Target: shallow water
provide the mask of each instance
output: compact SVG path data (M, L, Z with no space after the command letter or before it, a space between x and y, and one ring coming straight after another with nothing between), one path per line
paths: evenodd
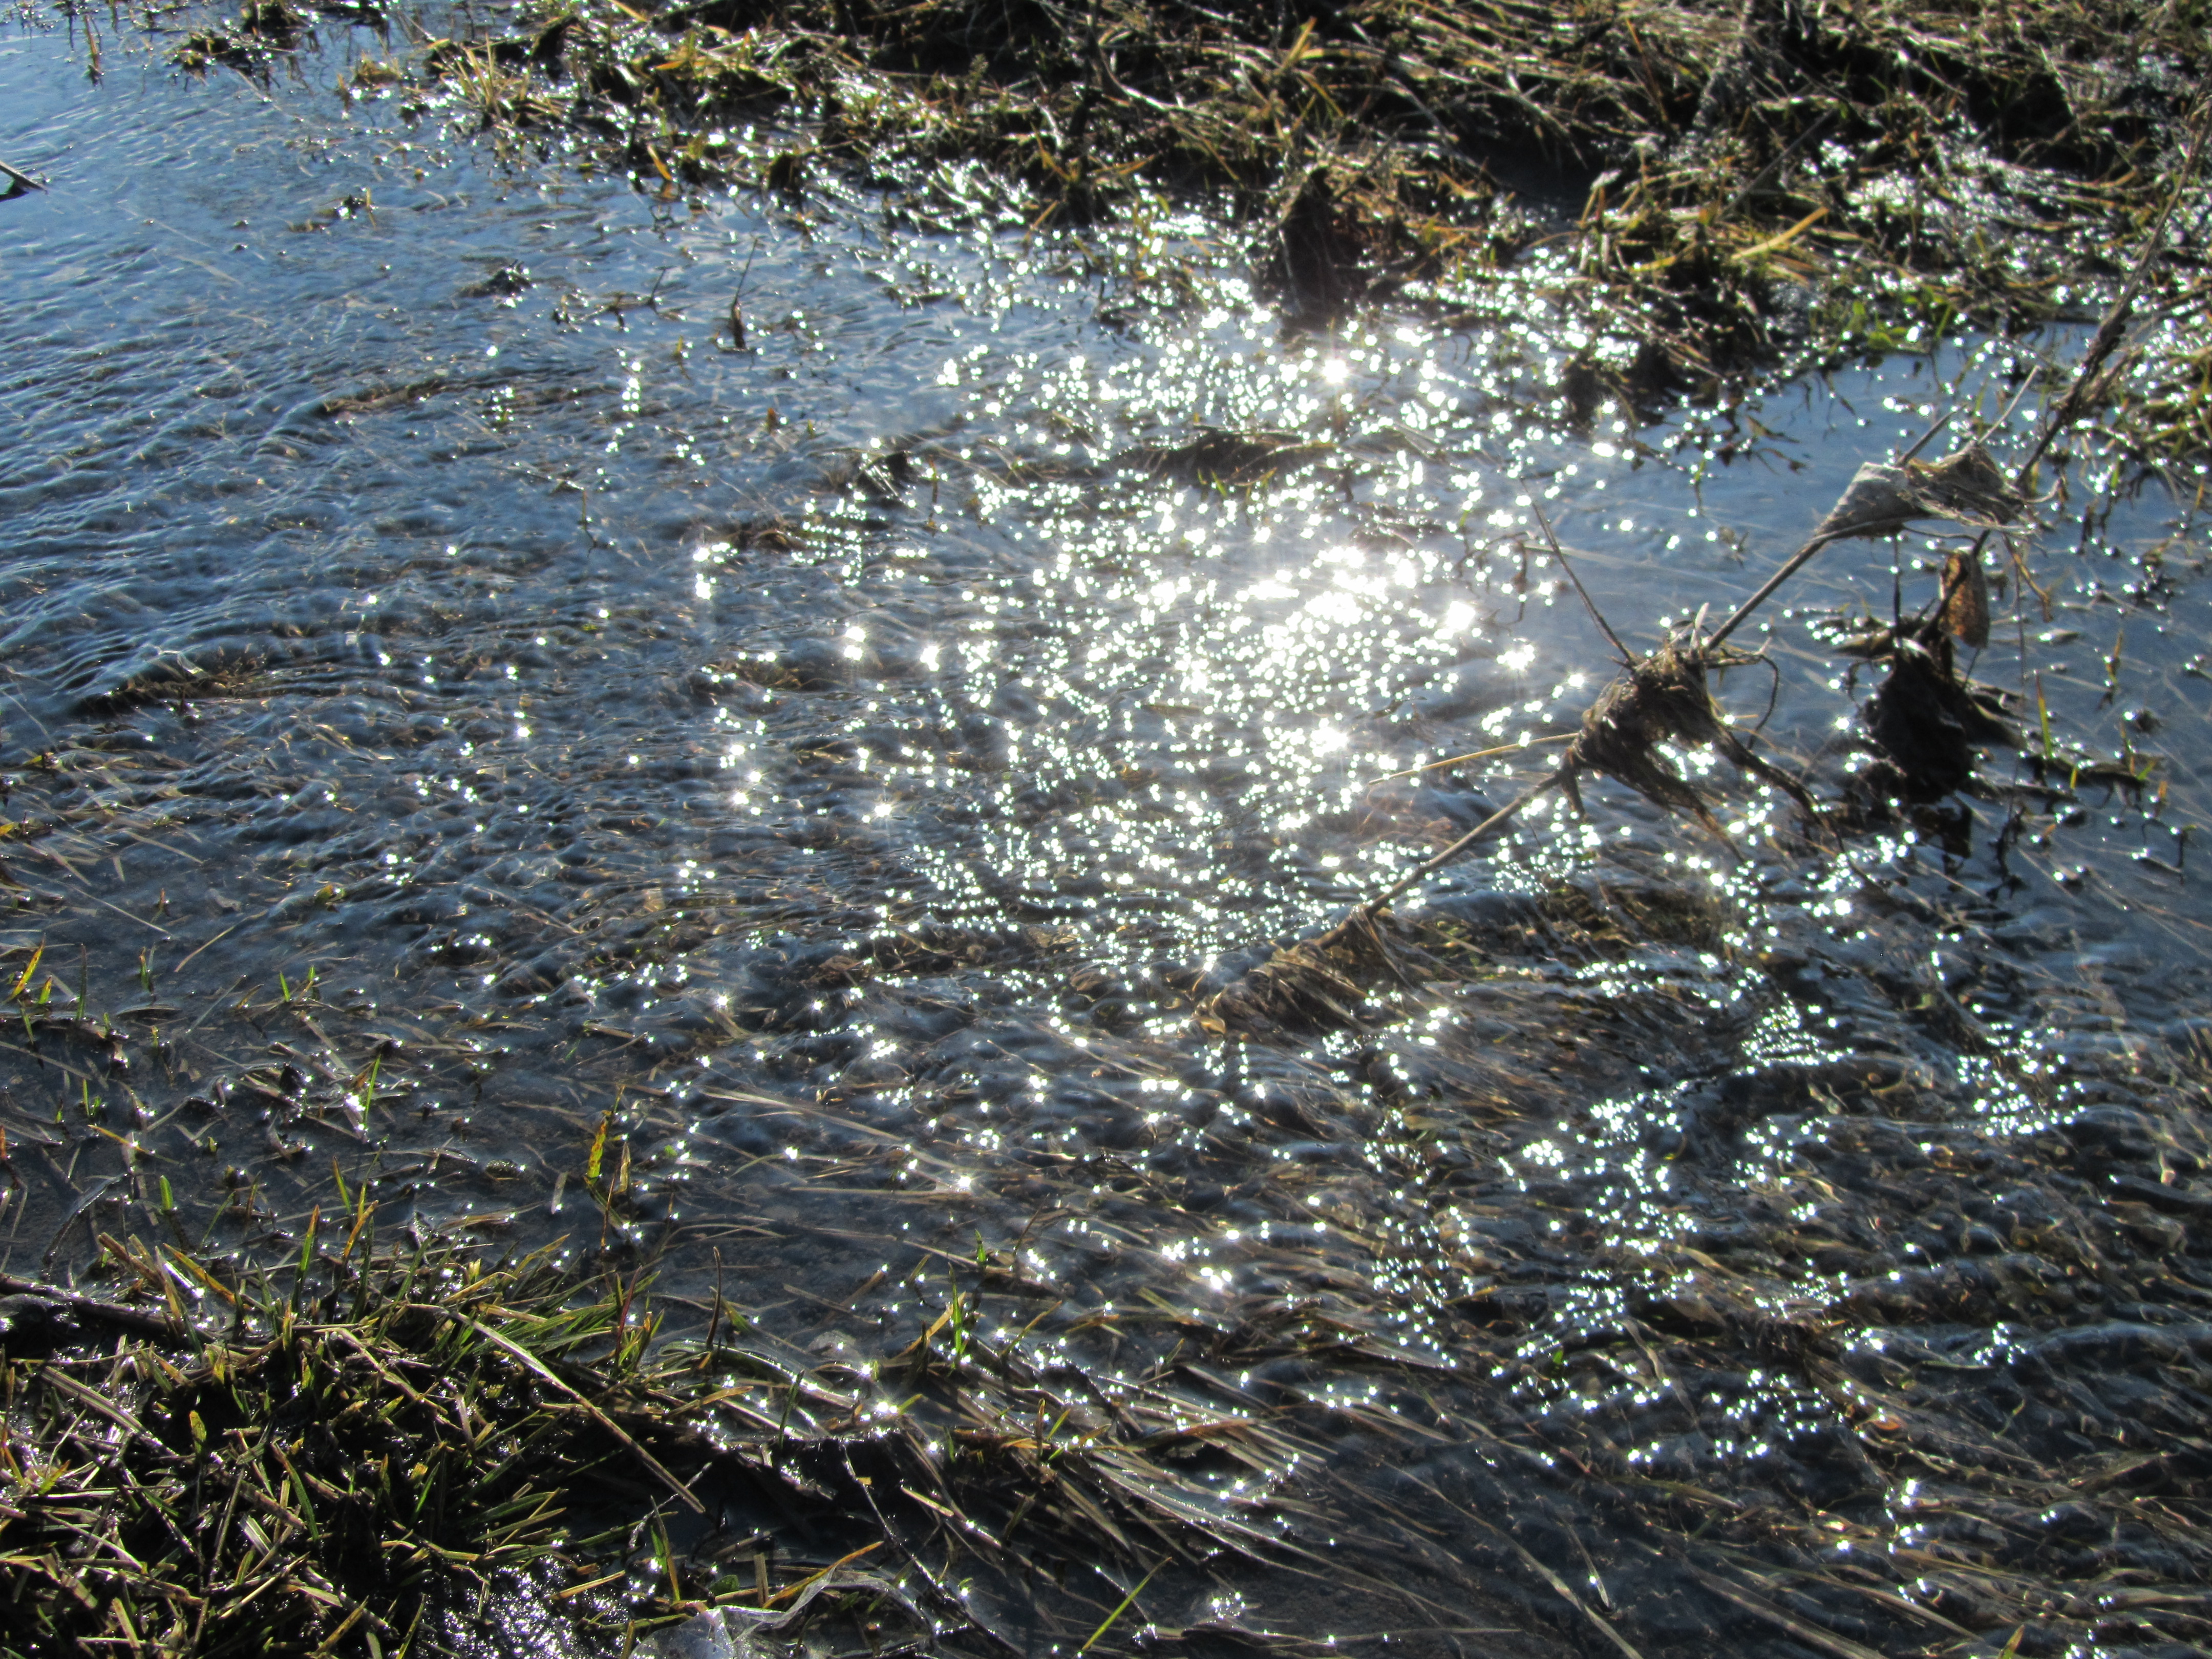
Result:
M2203 1636L2192 1449L2204 1425L2200 1087L2208 955L2185 832L2207 819L2204 550L2180 498L2086 441L2021 555L2050 604L2009 584L1978 678L2022 696L2014 720L2106 757L2159 756L2148 787L2047 795L2002 751L1967 797L1808 836L1774 790L1706 777L1741 853L1606 783L1583 821L1550 801L1400 909L1426 959L1348 1030L1233 1043L1193 1020L1192 998L1405 871L1530 781L1611 672L1607 641L1534 536L1541 501L1613 628L1641 649L1665 619L1731 608L1808 532L1862 461L1888 458L1954 397L1993 416L2031 356L2077 342L1958 340L1643 420L1611 404L1570 419L1560 366L1588 345L1562 269L1404 302L1328 334L1291 335L1249 284L1249 232L1164 202L1133 228L1029 231L1020 202L969 173L679 197L467 137L393 87L331 83L407 41L338 28L258 85L225 70L196 82L111 34L93 82L82 33L31 18L0 34L0 152L53 187L0 204L9 351L0 371L7 768L15 947L123 1034L6 1051L18 1176L9 1267L89 1260L64 1215L123 1162L126 1121L148 1154L92 1214L234 1168L258 1198L243 1232L282 1240L335 1160L412 1224L669 1255L668 1290L702 1295L711 1251L763 1337L867 1367L914 1339L980 1262L992 1327L1115 1379L1120 1400L1279 1423L1302 1462L1208 1487L1303 1555L1178 1565L1135 1602L1152 1644L1603 1651L1602 1616L1644 1652L1806 1651L1789 1618L1886 1649L2033 1627L2021 1652L2188 1644ZM1723 696L1782 765L1834 799L1865 769L1856 709L1875 678L1813 625L1826 615L1926 602L1941 550L1920 538L1832 547L1747 635L1775 665L1731 672ZM1018 1648L1078 1641L1143 1573L1071 1563L1050 1591L975 1564L973 1605ZM610 1108L638 1159L631 1236L610 1240L563 1191ZM1224 483L1159 464L1200 425L1299 444ZM1375 782L1431 758L1505 746L1459 769ZM739 153L771 156L793 139L733 129Z

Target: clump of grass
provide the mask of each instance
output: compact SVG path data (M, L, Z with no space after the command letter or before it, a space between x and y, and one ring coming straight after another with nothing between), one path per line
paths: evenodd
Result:
M392 1659L494 1634L519 1603L553 1611L628 1649L644 1633L706 1615L757 1638L811 1640L842 1621L854 1650L901 1652L968 1620L963 1596L921 1547L943 1531L976 1571L1018 1577L1042 1561L1139 1565L1262 1546L1248 1511L1171 1465L1209 1446L1275 1480L1297 1460L1288 1443L1249 1423L1191 1424L1188 1407L1168 1395L1108 1407L1021 1353L1019 1335L986 1330L979 1291L950 1282L941 1313L908 1348L869 1366L787 1366L737 1346L750 1326L716 1293L706 1328L669 1340L638 1277L585 1276L550 1247L508 1261L443 1239L377 1253L371 1200L360 1188L335 1227L310 1216L295 1259L271 1271L163 1242L100 1236L95 1272L125 1281L131 1302L0 1278L0 1652L26 1659L111 1650L166 1655L342 1654ZM614 1214L627 1176L608 1171L598 1142L584 1184ZM978 1279L1020 1285L1019 1271L978 1250Z
M8 1433L0 1521L0 1631L9 1650L26 1655L94 1651L404 1653L506 1580L590 1552L574 1523L578 1507L644 1479L676 1502L698 1504L651 1444L666 1438L651 1404L650 1322L625 1322L627 1298L611 1288L586 1295L546 1253L495 1266L443 1245L371 1258L364 1208L331 1253L311 1224L290 1283L223 1268L179 1249L103 1239L107 1258L159 1298L160 1316L36 1294L17 1297L4 1373Z

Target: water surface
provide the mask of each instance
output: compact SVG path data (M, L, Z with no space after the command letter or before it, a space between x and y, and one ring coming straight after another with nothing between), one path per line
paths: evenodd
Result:
M1608 349L1545 264L1297 334L1251 286L1249 229L1165 200L1116 229L1033 231L1009 191L971 172L681 195L471 134L360 64L404 58L410 33L336 27L266 77L179 76L148 47L27 17L0 35L0 152L52 186L3 204L0 634L13 951L117 1035L7 1049L13 1272L90 1261L70 1207L111 1174L99 1225L151 1224L152 1180L245 1193L214 1225L226 1241L283 1241L329 1173L376 1177L389 1224L545 1242L619 1264L659 1254L678 1305L720 1270L767 1340L850 1363L864 1398L961 1283L1032 1359L1106 1377L1099 1407L1269 1424L1297 1456L1193 1478L1283 1553L1182 1561L1147 1584L1115 1644L1591 1651L1803 1653L1790 1618L1885 1650L2032 1628L2019 1651L2179 1650L2204 1635L2193 1447L2203 1425L2201 1069L2208 957L2188 840L2206 817L2203 548L2190 497L2084 438L2016 552L1992 544L2002 621L1972 672L2014 696L2014 721L2125 769L2051 789L2000 750L1967 793L1888 815L1865 807L1863 703L1881 672L1837 651L1832 623L1927 603L1943 545L1919 538L1831 548L1747 635L1772 665L1730 672L1723 700L1780 765L1848 811L1811 831L1779 793L1691 757L1734 846L1603 783L1583 819L1552 799L1400 908L1416 968L1340 1030L1234 1040L1194 1018L1194 1000L1422 860L1531 781L1613 670L1607 641L1534 533L1540 502L1613 629L1640 650L1668 620L1729 610L1809 532L1860 463L1894 454L1948 405L1994 419L2027 367L2081 337L1930 339L1927 349L1644 414L1561 395L1570 361ZM939 1540L921 1550L1015 1647L1073 1646L1142 1574L1073 1559L1042 1588ZM594 1127L611 1109L637 1162L626 1237L574 1197ZM1172 464L1202 429L1280 435L1226 478ZM733 122L732 143L765 160L797 140Z

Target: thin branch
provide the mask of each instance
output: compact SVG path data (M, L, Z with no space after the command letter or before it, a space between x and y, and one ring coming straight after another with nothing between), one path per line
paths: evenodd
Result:
M1423 862L1358 909L1371 917L1426 876L1437 870L1495 828L1506 822L1542 794L1563 783L1568 775L1563 767L1527 789L1438 854Z
M1549 521L1540 506L1532 502L1532 508L1547 539L1551 553L1571 582L1595 623L1613 646L1624 663L1633 662L1634 655L1615 633L1597 607L1570 564Z
M2097 376L2121 340L2133 302L2151 267L2163 248L2165 230L2179 202L2196 173L2212 118L2212 99L2200 105L2189 149L2173 188L2148 236L2143 250L2089 344L2069 389L2053 405L2044 428L2015 472L2016 486L2025 492L2033 470L2058 434L2080 417ZM1842 536L1816 534L1705 641L1710 647L1723 641L1826 545ZM1974 556L1978 559L1990 532L1984 531L1975 544ZM1933 430L1913 447L1916 450L1934 435Z

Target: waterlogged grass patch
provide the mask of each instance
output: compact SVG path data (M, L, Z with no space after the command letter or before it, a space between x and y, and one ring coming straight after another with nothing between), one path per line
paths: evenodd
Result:
M580 1537L577 1507L651 1486L665 1504L698 1504L662 1454L697 1474L697 1453L675 1444L645 1355L654 1322L627 1320L627 1295L586 1295L544 1255L493 1267L445 1246L370 1257L364 1208L328 1251L312 1226L289 1285L167 1246L103 1239L109 1263L130 1272L155 1313L34 1292L12 1297L6 1376L8 1444L0 1557L9 1577L0 1619L9 1650L26 1654L87 1652L106 1644L157 1652L404 1652L517 1575L579 1562L611 1540Z
M2013 328L2093 312L2116 276L2110 249L2134 246L2176 190L2208 42L2197 10L2131 0L2044 0L1994 13L1978 6L1607 3L1449 8L1416 0L1366 0L1344 8L1209 8L1174 0L1072 5L934 0L900 7L732 0L538 0L502 21L422 46L404 64L365 64L351 91L447 105L473 126L510 137L580 132L646 188L672 196L737 183L803 204L828 167L875 179L920 163L982 161L1014 184L1033 225L1079 225L1146 211L1161 191L1217 192L1249 239L1254 274L1304 324L1413 286L1446 291L1517 267L1597 325L1559 389L1571 405L1696 394L1752 366L1929 347L1960 325ZM2203 444L2201 338L2188 330L2162 349L2140 422L2147 451L2193 451ZM302 37L302 15L261 9L179 52L182 64L252 63ZM2152 276L2152 296L2183 314L2200 280L2185 259Z
M639 1277L580 1275L550 1249L503 1261L447 1239L376 1252L374 1204L364 1188L330 1228L311 1217L295 1262L271 1273L163 1241L100 1237L99 1270L128 1301L0 1277L0 1386L6 1420L0 1455L0 1651L10 1655L409 1654L556 1648L628 1652L681 1626L684 1639L882 1656L923 1647L969 1623L965 1586L977 1568L1012 1571L1039 1560L1129 1563L1252 1551L1272 1535L1179 1464L1223 1455L1268 1486L1297 1460L1288 1443L1257 1425L1132 1404L1104 1415L986 1329L980 1294L950 1283L942 1313L908 1348L868 1366L784 1367L743 1345L750 1324L716 1297L706 1330L666 1340ZM920 1547L947 1525L975 1559L956 1585L932 1571ZM627 1182L593 1146L586 1185L617 1209Z

